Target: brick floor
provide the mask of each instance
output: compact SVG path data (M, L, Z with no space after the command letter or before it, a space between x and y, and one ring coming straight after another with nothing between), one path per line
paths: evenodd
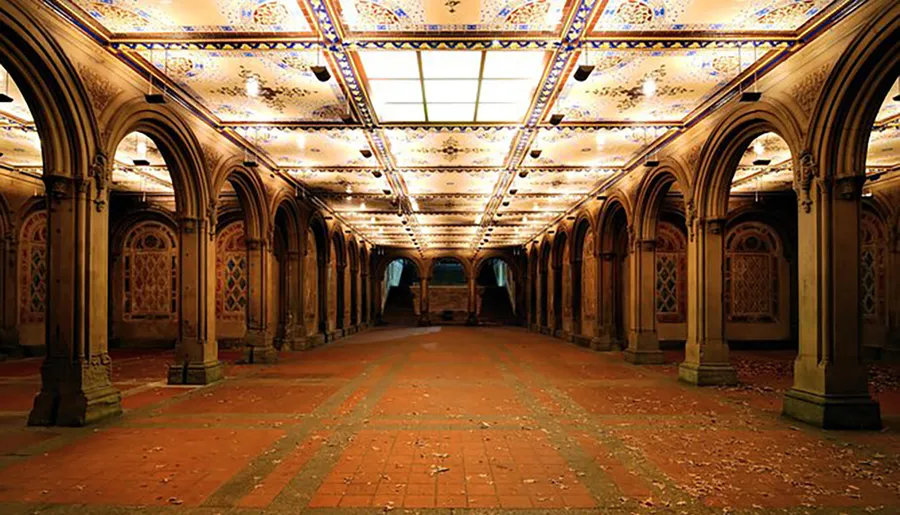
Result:
M742 385L726 388L694 388L676 382L678 351L666 352L666 366L631 366L616 352L599 354L517 328L458 328L375 329L309 352L283 354L278 365L235 366L239 352L226 353L228 380L203 388L168 387L162 383L170 352L114 351L114 381L124 393L124 417L94 428L24 428L24 421L39 383L37 360L0 363L0 513L30 513L52 508L57 513L157 513L164 509L192 514L235 513L446 513L463 510L468 513L772 513L900 513L900 374L895 367L877 367L872 390L881 403L886 430L866 433L824 432L780 418L781 397L790 384L790 351L738 351L732 356Z

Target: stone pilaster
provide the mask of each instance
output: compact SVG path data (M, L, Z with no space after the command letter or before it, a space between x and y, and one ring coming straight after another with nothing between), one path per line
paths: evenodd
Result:
M732 384L737 382L736 372L729 362L729 350L725 335L724 282L724 239L725 221L720 219L708 219L698 221L688 244L688 334L685 353L685 360L679 367L679 379L698 386Z
M655 323L655 240L639 240L635 242L629 283L630 293L630 326L628 335L628 347L623 355L626 361L636 364L663 364L663 355L659 347Z
M598 298L597 331L596 335L591 341L591 349L599 351L610 351L619 343L616 337L615 318L616 300L614 279L617 254L610 252L598 254Z
M41 367L42 384L29 417L29 425L83 426L121 413L121 396L110 380L111 362L107 352L108 280L108 239L107 184L111 171L104 156L99 154L91 170L91 178L74 178L45 171L44 179L47 193L48 223L46 327L47 355Z
M478 326L477 300L477 293L475 277L469 277L467 283L467 317L465 323L468 326Z
M169 366L168 379L169 384L207 384L221 380L224 376L222 364L219 360L215 329L215 277L214 212L210 218L182 218L179 222L180 281L181 293L179 336L176 344L175 363Z
M429 277L422 277L420 280L420 304L418 326L431 326L430 312L429 291Z
M247 239L249 287L248 292L248 322L246 344L244 351L244 362L251 364L265 364L277 361L277 351L274 346L274 336L271 330L272 307L274 299L270 298L269 286L279 279L272 276L274 255L272 251L271 240L257 239Z
M784 397L783 412L786 416L828 429L876 429L881 427L880 407L869 395L867 370L861 356L862 340L859 269L860 242L858 225L862 176L852 176L835 180L819 177L811 156L805 153L801 158L800 178L812 176L813 180L799 193L806 196L798 209L799 351L794 366L794 384Z
M0 248L0 304L0 352L8 355L21 353L19 346L17 323L18 300L17 295L17 264L18 241L12 228L7 228L6 234L1 235Z

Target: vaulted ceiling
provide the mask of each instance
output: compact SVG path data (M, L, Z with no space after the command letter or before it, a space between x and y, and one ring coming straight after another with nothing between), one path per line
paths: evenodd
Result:
M47 0L115 50L118 57L152 80L156 87L180 99L263 162L318 197L332 212L373 244L468 249L525 243L548 226L628 173L643 173L642 162L783 60L812 33L827 29L849 0L135 0ZM776 135L749 149L734 181L735 191L784 188L791 178L789 152ZM153 143L134 136L117 155L116 187L133 191L170 191L171 183ZM2 104L1 165L25 168L40 166L40 146L25 105ZM897 168L895 146L900 138L900 102L886 100L873 137L872 165ZM595 67L587 79L579 82L573 74L582 64ZM323 82L313 74L315 66L324 66L330 77ZM564 115L561 123L551 124L552 115Z

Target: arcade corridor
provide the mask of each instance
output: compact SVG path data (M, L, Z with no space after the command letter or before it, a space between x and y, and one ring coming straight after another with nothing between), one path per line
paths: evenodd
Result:
M496 514L512 508L523 514L570 507L572 513L717 513L733 511L760 513L777 508L836 508L826 513L896 513L900 506L900 443L896 422L900 417L900 377L896 368L874 368L872 389L888 429L880 432L826 432L780 418L781 398L789 383L789 354L734 351L741 387L701 389L677 382L675 364L683 358L670 352L663 367L625 364L619 353L599 353L515 328L432 328L375 329L308 352L283 354L278 365L226 366L226 380L206 387L164 386L146 372L165 369L165 357L147 360L138 352L118 356L112 381L124 392L125 416L89 429L22 428L34 391L38 387L37 366L3 367L0 388L3 415L0 427L0 513L163 513L177 505L177 513L419 513L431 508L485 508ZM238 354L223 353L231 364Z

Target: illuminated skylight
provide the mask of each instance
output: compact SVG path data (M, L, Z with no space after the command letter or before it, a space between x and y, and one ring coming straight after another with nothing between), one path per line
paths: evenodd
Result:
M369 91L381 122L425 122L440 123L519 122L524 116L544 67L546 55L544 51L404 51L400 52L362 51L360 57L370 85Z

